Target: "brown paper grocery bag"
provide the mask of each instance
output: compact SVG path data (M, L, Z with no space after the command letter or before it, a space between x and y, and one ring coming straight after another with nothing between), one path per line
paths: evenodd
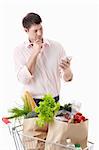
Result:
M66 144L66 139L69 138L70 138L73 144L80 144L82 148L85 148L87 145L88 129L88 120L85 121L80 123L69 123L60 121L55 119L54 122L50 123L49 126L48 132L46 140L48 142L59 143L67 145ZM45 150L61 150L61 148L53 148L53 145L49 144L51 145L46 144L45 146Z
M41 139L45 140L47 135L48 126L46 125L43 127L39 127L36 123L36 122L38 118L27 118L29 119L24 119L23 126L23 136L24 134L23 140L24 146L27 150L31 150L35 149L40 150L44 150L45 144L45 143L35 139L35 138L34 139L30 137L32 137L36 137Z

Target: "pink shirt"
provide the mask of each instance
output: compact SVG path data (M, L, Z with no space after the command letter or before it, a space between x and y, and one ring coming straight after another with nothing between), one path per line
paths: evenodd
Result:
M57 42L49 40L45 40L44 42L44 46L42 52L37 58L35 69L35 71L33 75L31 75L26 65L26 64L28 60L31 55L32 51L32 47L30 42L25 42L16 48L14 53L15 69L16 67L17 76L18 80L24 84L24 90L28 90L33 96L35 98L41 98L45 95L43 94L51 93L53 96L54 97L60 94L60 83L61 71L59 66L61 59L66 57L65 51L64 50L62 46Z

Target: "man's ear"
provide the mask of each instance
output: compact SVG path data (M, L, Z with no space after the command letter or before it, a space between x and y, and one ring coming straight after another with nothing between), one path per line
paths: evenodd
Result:
M28 29L26 28L23 29L25 30L23 31L28 32Z

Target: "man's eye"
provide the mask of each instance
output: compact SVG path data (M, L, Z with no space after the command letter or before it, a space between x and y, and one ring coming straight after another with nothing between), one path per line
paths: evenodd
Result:
M35 34L37 31L38 30L35 30Z
M39 30L42 31L42 28Z

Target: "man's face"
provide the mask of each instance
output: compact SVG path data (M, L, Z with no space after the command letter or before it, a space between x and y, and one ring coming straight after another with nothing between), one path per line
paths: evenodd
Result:
M41 24L34 24L36 25L32 25L29 29L25 29L26 33L27 32L29 40L32 42L33 42L37 40L42 40L43 33L43 29Z

